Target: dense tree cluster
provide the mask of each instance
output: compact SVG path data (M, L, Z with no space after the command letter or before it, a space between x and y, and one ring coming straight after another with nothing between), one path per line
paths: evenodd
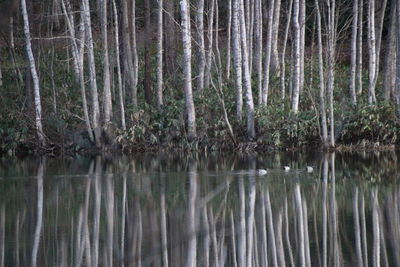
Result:
M25 91L27 101L33 108L22 108L33 119L40 145L46 145L46 129L42 124L43 116L51 111L42 108L43 88L43 74L38 65L39 58L47 57L46 62L51 79L52 112L58 113L59 89L55 81L60 74L54 72L54 62L64 62L64 75L72 74L75 81L65 86L80 88L80 109L73 114L83 119L90 140L100 148L113 123L126 132L130 118L126 107L137 109L146 105L162 111L168 103L165 99L167 89L184 91L186 135L189 141L197 139L195 94L202 95L209 89L217 95L223 111L224 122L234 143L235 135L230 121L240 122L246 117L246 138L251 141L257 138L257 121L255 117L258 107L267 107L273 103L288 105L294 116L307 107L300 105L310 89L320 88L313 109L318 113L321 142L325 147L335 146L335 96L339 83L336 77L337 72L347 72L347 80L339 84L346 87L344 99L356 107L364 96L371 106L383 101L392 101L400 112L400 65L398 56L400 47L400 0L394 0L325 0L267 0L183 0L179 1L147 0L48 0L44 1L2 0L0 4L0 29L2 36L0 59L0 91L8 90L3 77L6 71ZM228 109L227 99L234 99L234 113ZM25 65L17 60L22 54L25 59ZM227 98L227 93L236 97Z

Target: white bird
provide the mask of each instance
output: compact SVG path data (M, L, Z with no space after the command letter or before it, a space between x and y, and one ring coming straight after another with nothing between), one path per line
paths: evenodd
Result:
M257 170L258 175L263 176L261 175L266 175L267 174L267 170L263 169L258 169L260 170Z
M312 168L314 167L308 166L307 165L306 170L308 173L312 173L314 169Z
M287 172L290 170L290 167L288 166L284 166L283 169L286 173Z

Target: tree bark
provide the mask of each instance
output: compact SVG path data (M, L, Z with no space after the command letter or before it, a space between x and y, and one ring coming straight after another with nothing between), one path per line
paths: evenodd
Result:
M131 73L134 84L132 86L135 91L136 97L137 99L137 94L138 74L138 68L139 60L137 51L136 24L136 0L132 0L131 7L131 38L130 42L132 62L133 73L132 74Z
M150 28L150 0L144 0L144 13L145 19L144 17L145 36L144 57L145 57L144 76L144 90L146 102L151 105L152 97L152 88L151 75L152 67L151 69L150 50L151 43Z
M215 1L217 0L211 0L211 2L209 2L208 19L208 23L207 38L208 39L206 57L205 80L205 82L204 87L208 88L210 86L211 72L212 67L213 47L213 34L214 26L213 28L214 21Z
M321 129L322 137L322 141L325 147L326 146L327 146L328 139L327 120L326 116L325 99L325 85L324 76L325 78L324 71L323 55L322 36L321 15L320 11L319 4L318 0L315 0L315 4L317 11L317 29L318 35L317 33L318 43L318 58L319 74L320 88L319 92L320 104Z
M88 51L88 55L89 73L91 90L92 104L92 119L95 141L98 148L101 144L101 132L100 117L100 113L98 97L98 93L96 75L95 59L94 55L93 40L91 26L91 21L89 1L87 0L83 0L82 5L83 5L84 21L85 25L86 41Z
M31 40L29 19L28 16L26 4L25 0L21 0L21 10L23 19L24 27L25 44L26 54L29 62L30 70L33 82L34 88L35 117L35 122L36 132L40 145L45 146L45 140L43 132L42 123L42 108L41 103L40 88L39 77L37 72L36 65L32 49Z
M400 116L400 0L398 0L396 1L397 5L397 9L396 7L397 15L397 28L396 32L397 38L397 55L396 60L397 64L396 75L396 94L395 92L396 97L396 101L398 113L399 118Z
M262 103L263 92L262 79L263 79L262 74L262 53L263 49L262 40L263 27L262 16L262 1L260 0L255 0L255 23L254 36L255 46L254 51L255 49L254 55L255 65L257 76L257 84L258 100L258 104L261 105Z
M281 75L280 71L281 73L280 67L281 69L278 47L278 42L279 30L280 22L281 4L281 0L275 0L275 5L273 22L272 35L272 44L271 63L271 67L272 73L276 74L276 76L280 76Z
M268 27L266 41L266 52L264 64L263 85L262 104L266 105L268 100L269 87L270 79L270 65L271 61L272 41L272 35L273 27L274 19L273 21L275 6L275 0L271 0L270 2L268 18Z
M190 16L190 12L188 2L187 0L183 0L180 2L181 10L181 16L182 38L184 54L183 56L184 60L184 87L187 119L188 139L190 142L196 138L196 127L195 110L193 101L192 88L192 81L191 58L191 37Z
M369 59L369 78L368 97L368 101L371 105L376 102L376 96L375 92L376 82L376 64L377 60L376 53L376 49L375 16L375 0L369 0L368 7L368 37Z
M255 136L254 108L253 96L252 93L251 80L249 66L249 60L247 42L246 35L247 37L246 30L245 18L244 9L244 5L243 0L238 0L240 1L239 12L240 24L241 34L242 54L244 74L244 82L246 95L247 115L247 136L249 140L254 140Z
M242 50L240 40L241 37L239 21L239 7L238 0L233 0L233 13L232 30L233 52L233 58L235 79L236 93L236 116L238 121L242 121L242 114L243 100L242 93L243 95L242 84Z
M336 39L336 4L335 0L330 0L326 3L328 3L328 58L328 86L327 90L328 94L329 109L330 129L330 146L333 147L335 146L335 134L334 113L334 108L333 104L334 100L333 98L334 84L335 80L334 79L335 55Z
M114 20L115 20L114 24L115 44L115 48L116 52L115 53L117 69L118 88L119 100L120 103L121 123L122 128L125 132L126 128L125 111L124 98L121 69L120 56L120 50L119 31L118 14L116 5L115 0L112 0L114 16Z
M102 12L101 21L102 47L103 49L103 95L104 117L104 124L106 128L110 122L111 118L112 108L111 89L110 70L109 56L108 47L107 10L107 0L101 0L101 14Z
M363 0L358 0L360 1L359 6L358 25L358 29L357 48L357 78L357 94L361 96L363 84L362 80L363 64L363 17L364 19L363 13L364 5Z
M198 62L197 67L198 65L197 73L198 71L197 84L197 89L201 92L204 88L205 71L206 63L205 52L204 29L204 0L197 0L196 17L197 39L198 46L197 53Z
M231 79L230 78L231 68L231 44L232 24L232 0L228 0L227 5L227 17L228 15L227 22L227 45L226 50L227 48L226 63L226 71L225 75L227 80Z
M301 44L301 31L299 21L299 0L294 0L293 13L293 24L294 30L293 28L294 34L293 46L294 52L294 64L293 62L294 68L293 78L292 107L292 112L296 114L298 113L299 103L300 86L301 66L301 58L300 60L301 52L300 46Z
M394 88L396 87L396 56L397 58L396 51L396 28L397 30L396 23L397 19L396 14L396 1L392 1L390 9L390 25L388 31L385 50L386 51L384 63L384 95L385 100L390 100L392 94L393 97Z
M281 70L280 80L281 90L281 99L284 100L285 98L286 91L286 87L285 83L286 83L285 79L286 73L286 53L287 43L291 21L292 12L293 4L293 0L290 0L288 8L287 19L287 21L285 29L283 44L281 59L281 65L282 63Z
M158 0L158 14L157 45L157 104L158 108L161 108L163 104L163 0Z
M353 2L353 16L352 27L351 48L351 57L350 78L350 93L352 104L355 105L357 104L356 91L356 75L357 45L357 41L358 19L358 0L354 1Z

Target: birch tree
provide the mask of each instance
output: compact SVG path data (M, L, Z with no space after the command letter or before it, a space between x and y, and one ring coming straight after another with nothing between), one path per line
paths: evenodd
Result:
M275 0L273 21L272 30L272 45L271 60L271 64L272 72L280 76L280 68L281 68L280 64L280 60L278 48L278 44L279 28L280 22L281 4L281 0Z
M300 90L301 62L300 55L301 57L300 50L300 44L301 44L300 40L301 36L299 20L299 0L294 0L293 7L293 44L292 44L294 52L294 64L293 62L294 68L293 77L292 102L291 106L292 108L292 112L296 114L298 113L299 99Z
M335 134L334 113L333 98L334 84L335 80L334 79L335 55L336 41L336 4L335 0L327 0L328 16L327 34L328 38L328 76L327 74L328 79L328 83L327 87L329 107L330 131L330 146L333 147L335 146Z
M197 55L198 62L197 67L198 65L197 73L197 89L201 92L204 88L204 79L206 62L205 53L204 29L204 0L198 0L197 2L196 13L196 17L197 41L198 44Z
M32 49L31 41L30 26L29 21L26 4L25 0L21 0L21 11L23 19L24 30L25 44L26 53L29 63L30 70L33 82L34 88L35 117L35 123L36 133L38 137L39 142L43 147L45 144L45 140L43 132L42 121L42 110L41 101L40 88L39 77L37 72L35 60Z
M258 103L260 106L263 102L263 89L262 82L263 78L262 73L262 52L263 48L262 41L263 26L262 19L262 1L260 0L255 0L255 21L254 38L255 46L254 59L257 76L257 85L258 99Z
M94 55L93 40L91 26L91 19L89 1L87 0L83 0L82 4L84 16L84 20L86 37L86 41L88 52L88 57L89 73L91 90L92 106L92 123L96 145L96 146L100 147L101 130L100 119L100 113L98 97L98 93L96 75L95 59Z
M291 21L292 14L293 0L290 0L287 15L287 21L286 23L284 36L283 45L281 57L281 73L280 77L281 93L281 99L283 100L285 99L286 89L285 81L286 71L286 53L287 43Z
M217 0L212 0L209 2L208 17L208 22L207 39L208 41L206 57L205 78L205 82L204 87L208 88L210 84L211 75L211 71L213 52L213 32L214 26L213 28L214 23L214 19L215 1Z
M363 18L364 18L363 14L364 4L363 0L358 0L360 1L359 6L358 25L358 29L357 48L357 93L359 96L362 92L362 87L363 87L362 83L363 63L363 57L362 59L363 51Z
M133 83L134 83L132 86L135 93L137 95L138 74L138 66L139 62L137 50L136 25L136 0L132 0L131 5L131 34L130 39L131 37L130 44L130 51L132 59L132 68L133 70L131 79L133 79Z
M236 92L236 116L239 122L242 120L242 108L243 104L242 91L242 52L240 40L241 36L240 37L239 12L239 0L233 0L233 11L232 26L233 56L235 80Z
M150 31L150 0L144 0L144 26L145 36L144 57L144 64L144 90L146 102L149 104L151 103L152 94L151 89L151 74L152 70L151 66L150 53L151 40Z
M118 92L120 105L121 121L121 125L123 130L125 131L126 129L125 111L124 98L122 79L121 67L120 58L120 48L119 31L118 14L116 5L115 0L112 0L113 7L114 21L115 46L115 53L117 69L117 74Z
M397 5L396 9L397 13L397 27L396 31L397 39L397 55L396 60L397 64L396 75L396 92L395 92L398 115L399 117L400 115L400 0L398 0L396 1Z
M193 100L192 89L192 85L191 54L191 35L190 16L190 12L189 5L187 0L183 0L180 2L181 12L181 16L182 38L183 45L184 73L184 86L186 109L187 120L188 138L189 141L196 139L196 125L195 112Z
M272 31L273 29L275 0L271 0L269 4L270 4L268 18L268 27L266 41L266 52L264 64L263 85L262 104L267 104L269 87L270 66L271 59L272 43Z
M157 43L157 105L159 109L163 104L163 0L158 0L158 16Z
M318 0L315 0L315 3L317 15L317 21L318 55L319 78L320 83L319 86L320 86L319 91L320 109L321 127L322 139L322 143L327 147L328 136L327 123L325 103L325 81L323 56L322 33L321 18L321 14Z
M384 96L385 100L389 100L396 86L396 74L395 76L396 68L396 28L397 30L396 23L397 19L396 12L396 2L392 0L390 11L390 25L388 31L388 35L386 43L385 51L386 51L384 63L384 81L383 85L384 89Z
M357 61L356 63L357 57L357 44L358 16L358 12L359 14L358 5L358 0L354 1L353 2L353 16L352 27L351 48L351 57L350 78L350 94L353 105L356 105L357 101L356 96L356 67Z
M103 47L103 94L104 116L104 124L106 127L110 123L112 108L111 89L110 72L110 68L108 46L108 38L107 15L107 0L101 0L101 11L102 15L100 19L101 21L102 49Z
M251 81L248 51L246 33L245 15L244 10L244 5L243 0L238 0L240 1L239 10L239 15L240 21L239 19L241 33L242 57L243 60L244 80L246 98L247 112L247 135L250 141L255 138L255 133L254 110L254 105L252 92Z
M225 75L227 80L231 79L230 78L231 68L231 44L232 24L232 0L228 0L227 5L227 43L226 50L227 48L226 57L226 73Z
M375 0L369 0L368 5L368 39L369 61L369 75L368 98L368 102L371 104L376 102L375 88L376 86L376 60L377 62L376 53L376 44L375 21Z

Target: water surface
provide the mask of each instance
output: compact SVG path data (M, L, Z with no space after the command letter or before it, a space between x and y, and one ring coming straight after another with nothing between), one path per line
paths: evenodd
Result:
M170 154L126 156L58 158L0 158L0 266L249 266L373 266L400 266L400 192L397 153L375 153L356 154L284 153L256 155L210 154ZM268 175L258 176L254 170L268 168ZM314 171L310 173L305 170L305 166L312 166ZM284 172L282 166L289 166L291 170Z

